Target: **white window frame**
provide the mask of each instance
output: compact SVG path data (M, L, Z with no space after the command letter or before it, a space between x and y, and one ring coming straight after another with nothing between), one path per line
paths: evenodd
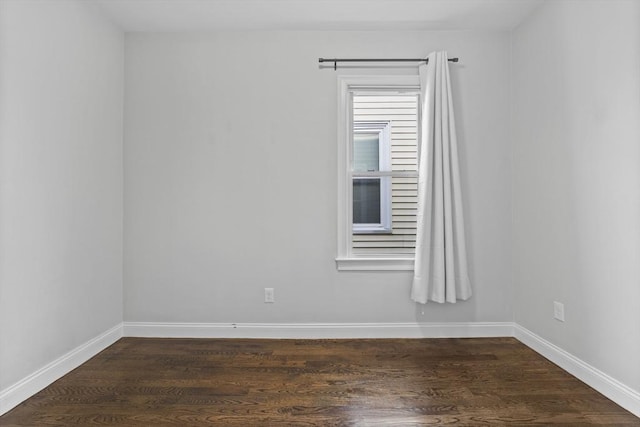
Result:
M383 176L379 173L361 173L353 172L351 178L354 179L380 179L380 217L381 221L378 223L353 223L352 226L353 233L367 234L380 233L390 233L392 230L391 197L391 177L387 176ZM365 134L377 133L378 137L379 163L378 168L379 172L390 171L391 167L390 144L390 122L354 122L353 127L353 133L367 133Z
M353 255L352 246L353 229L352 222L353 209L352 198L352 177L351 173L352 155L353 104L352 103L353 93L359 90L379 90L384 93L408 91L415 92L419 87L419 76L399 76L338 76L338 116L337 120L338 170L338 187L337 191L338 199L338 244L336 260L337 269L341 271L388 271L393 270L412 271L414 267L414 257L407 257L381 256L375 257Z

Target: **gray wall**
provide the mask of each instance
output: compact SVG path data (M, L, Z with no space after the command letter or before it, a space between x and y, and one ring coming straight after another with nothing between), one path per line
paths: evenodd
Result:
M636 390L640 389L640 179L640 1L549 1L513 33L513 102L514 180L513 193L514 215L515 306L516 322ZM562 323L553 319L553 300L565 303L566 322Z
M511 298L510 157L508 126L509 33L489 32L260 32L193 34L127 34L125 64L125 320L160 322L401 322L424 321L513 321ZM455 305L428 304L423 315L409 299L411 275L407 272L339 272L335 271L337 199L336 143L337 89L335 71L318 69L318 56L357 57L421 57L436 49L446 49L463 60L452 68L462 162L474 298ZM263 304L263 287L275 287L276 304ZM415 74L415 68L388 71ZM371 70L357 69L347 72L360 75Z
M0 391L122 321L122 128L123 34L80 2L1 1L0 6Z

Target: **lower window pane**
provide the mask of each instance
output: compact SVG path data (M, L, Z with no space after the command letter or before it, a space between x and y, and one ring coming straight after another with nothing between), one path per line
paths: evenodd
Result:
M381 182L380 178L359 178L353 180L353 224L381 224L381 208L380 204L381 186Z

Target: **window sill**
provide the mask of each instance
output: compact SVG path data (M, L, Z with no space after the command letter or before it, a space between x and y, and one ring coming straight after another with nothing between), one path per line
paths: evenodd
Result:
M414 258L336 258L336 264L338 271L413 271L414 267Z

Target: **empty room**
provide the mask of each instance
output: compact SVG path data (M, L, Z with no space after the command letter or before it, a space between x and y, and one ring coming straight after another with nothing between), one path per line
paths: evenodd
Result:
M0 0L0 425L249 426L575 425L640 426L640 0Z

